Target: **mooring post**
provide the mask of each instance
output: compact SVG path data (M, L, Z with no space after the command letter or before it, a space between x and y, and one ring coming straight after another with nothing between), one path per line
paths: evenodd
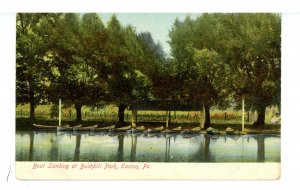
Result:
M202 111L198 111L201 112L199 114L200 128L201 130L202 128Z
M203 129L204 128L205 120L205 108L203 105L202 110L201 112L200 110L200 128Z
M136 110L135 113L135 126L137 126L137 125L138 119L137 121L138 115L138 110Z
M134 111L132 109L131 114L131 126L134 127Z
M131 121L132 124L131 124L133 128L135 128L137 124L137 110L132 110L132 114Z
M168 112L167 110L166 113L166 129L168 129L168 124L169 120L168 115L169 117Z
M61 125L61 99L59 99L59 128Z

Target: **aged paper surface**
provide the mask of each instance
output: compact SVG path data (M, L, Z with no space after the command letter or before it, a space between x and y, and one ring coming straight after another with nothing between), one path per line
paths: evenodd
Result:
M299 46L295 44L299 41L299 14L295 13L299 11L299 6L286 6L292 1L285 2L284 4L279 4L275 2L271 5L267 3L261 3L261 1L254 1L256 4L249 0L248 3L242 2L242 4L249 8L239 9L239 11L246 10L250 11L252 10L261 11L265 10L281 12L285 12L284 19L285 22L283 36L287 37L283 44L284 50L283 57L285 63L291 63L284 67L283 74L285 79L284 82L285 87L282 92L285 92L283 104L284 120L284 127L289 126L291 130L284 130L284 139L282 142L282 151L285 159L282 162L282 178L278 181L273 181L267 184L259 181L236 181L228 183L225 181L218 183L206 183L206 185L201 182L197 183L197 185L204 185L205 189L220 189L221 187L233 189L259 189L295 189L299 188L299 153L290 147L298 147L299 141L294 140L299 133L299 128L294 124L298 122L297 112L299 101L295 101L299 94L299 89L293 87L297 86L299 79L298 70L299 72L299 64L292 64L297 60L299 51ZM32 165L25 167L24 163L20 162L16 162L16 166L17 173L12 172L8 179L8 183L4 182L8 176L3 169L9 168L9 163L15 162L13 156L7 156L7 152L11 155L12 149L10 150L6 148L7 142L14 145L14 135L7 135L7 131L5 127L2 127L1 140L1 148L4 148L6 153L1 156L1 187L13 187L17 189L24 189L36 184L38 182L32 181L27 182L19 181L14 179L15 175L20 178L25 171L32 167ZM4 118L9 117L9 114L14 115L13 111L8 112L6 108L13 107L15 100L13 96L15 92L14 89L10 89L9 96L5 93L1 94L5 109L1 109L1 114L4 113ZM1 64L0 69L2 76L8 75L10 80L11 81L1 80L6 85L2 85L7 89L7 84L14 80L14 70L7 71L8 64ZM94 183L74 182L64 182L65 184L58 183L60 188L65 187L70 188L71 183L84 188L94 189ZM8 1L1 7L4 12L20 12L20 8L16 9L11 7L16 7L16 1ZM13 65L15 60L11 61L10 54L7 54L8 45L11 46L7 42L1 44L1 49L5 50L3 61L7 61ZM37 188L37 184L34 189L52 189L59 186L55 183L47 182L47 185L44 184ZM39 12L46 12L56 7L59 12L63 9L56 6L46 6L39 3L40 7ZM174 183L180 187L186 186L189 187L191 183L165 182L164 187L171 186L175 187ZM5 119L2 125L5 126L12 126L14 123L14 118L10 119ZM231 3L227 3L227 9L220 8L217 10L230 11L235 10ZM198 11L199 9L203 9L203 5L199 6L189 6L190 9ZM213 2L213 8L208 9L216 12L215 6L219 5L224 6L218 2ZM144 184L151 187L156 187L158 183L146 182ZM180 5L176 7L182 6L182 8L176 8L185 11L187 6ZM7 34L11 36L16 32L8 30ZM91 10L97 9L93 4L89 5ZM133 189L141 188L138 186L134 186L135 182L132 181ZM107 183L100 182L104 187L108 187ZM121 11L126 12L128 9L122 7ZM15 48L9 48L14 55ZM137 11L141 11L140 7L134 9ZM1 39L7 38L7 35L3 35ZM158 10L166 10L166 8L161 8ZM65 5L65 7L70 7L70 4ZM6 120L10 120L9 124L7 124ZM50 1L55 4L59 2ZM2 29L5 28L1 22ZM7 3L11 8L7 8ZM6 100L10 97L11 101ZM5 102L10 102L10 105L9 105ZM12 171L15 169L12 165ZM27 7L35 7L30 5ZM243 163L243 165L247 165L247 163ZM6 190L10 188L2 188ZM296 1L293 1L295 5ZM252 7L247 5L253 5ZM10 28L16 28L14 26ZM6 29L3 33L5 34ZM24 3L20 1L19 3ZM86 4L86 2L81 2ZM173 7L177 4L175 3Z
M263 180L276 179L280 179L280 163L186 163L182 164L176 163L153 163L121 162L16 162L16 177L21 180L115 180L119 179L128 180L167 180L183 180L206 179L223 180L230 179L234 180L241 179L258 179Z
M178 180L209 179L216 179L220 180L231 179L257 179L262 180L275 179L279 179L281 175L281 166L280 162L267 161L264 163L245 163L232 162L224 163L220 162L212 163L165 163L155 162L149 163L137 162L61 162L57 161L53 162L33 161L29 162L25 161L16 161L16 178L22 180L113 180L117 179L130 180L144 179L149 180L161 179ZM79 151L81 137L78 137L76 141L75 156ZM257 145L263 147L258 150L258 154L265 151L264 144L257 140ZM242 132L244 132L244 98L242 102L243 112ZM56 147L55 151L57 151L57 147L51 137L50 142ZM33 145L34 140L30 141L30 146ZM119 147L121 143L123 148L123 142L119 141ZM33 146L28 149L33 150ZM168 120L166 126L168 129ZM258 160L262 157L258 156ZM58 127L61 127L60 122Z

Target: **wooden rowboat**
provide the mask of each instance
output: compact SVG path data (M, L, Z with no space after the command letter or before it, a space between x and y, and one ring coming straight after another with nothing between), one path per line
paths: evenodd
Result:
M161 132L164 133L180 133L182 129L182 127L178 127L171 129L167 129Z
M118 128L114 128L109 131L116 132L131 132L131 125L127 125L129 126L126 126Z
M249 129L245 128L244 132L241 132L240 130L240 134L280 134L280 129Z
M193 127L195 128L191 128L190 131L195 132L200 132L201 128L199 127Z
M98 127L93 130L95 131L110 131L115 128L115 125L111 125L111 126L102 127Z
M91 125L93 126L83 127L78 128L78 131L94 131L95 129L96 127L97 129L97 125Z
M34 128L40 130L56 130L58 126L44 125L37 124L33 124Z
M193 127L195 128L188 129L183 132L186 134L191 134L200 133L201 128L199 127Z
M82 128L82 125L78 125L74 126L64 125L65 126L61 126L59 127L58 125L57 130L60 131L77 131L81 126Z
M138 132L142 132L146 131L146 128L143 126L138 126L140 127L132 128L131 129L132 134L133 133Z
M164 128L162 125L161 127L151 128L153 129L148 128L147 132L150 133L159 133L163 131L164 129Z
M239 133L239 131L237 130L235 130L229 127L227 127L226 130L226 134L229 135L238 135Z
M210 127L207 129L207 134L219 134L219 131L217 129Z

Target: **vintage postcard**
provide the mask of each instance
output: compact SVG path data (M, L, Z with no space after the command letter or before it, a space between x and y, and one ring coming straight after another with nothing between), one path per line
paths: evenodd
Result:
M281 15L276 13L17 13L16 19L16 177L21 180L60 180L169 179L280 179L281 160Z

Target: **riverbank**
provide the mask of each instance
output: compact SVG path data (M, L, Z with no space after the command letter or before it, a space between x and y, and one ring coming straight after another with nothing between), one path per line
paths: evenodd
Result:
M267 124L263 127L258 128L253 126L249 124L245 124L245 134L280 134L281 129L281 125L277 124ZM86 126L98 125L99 126L109 126L117 124L114 122L100 122L95 120L91 120L79 122L66 120L63 120L61 125L68 124L72 126L80 124L85 127ZM16 130L19 131L30 131L34 130L34 127L30 124L30 120L27 118L16 118ZM235 130L237 130L241 132L241 124L227 123L222 124L218 123L212 123L211 126L212 127L218 130L221 134L226 132L225 131L227 127L229 127ZM169 125L168 129L172 129L177 127L181 127L183 130L187 130L195 127L199 127L199 123L169 123ZM163 126L165 126L165 123L161 122L141 122L137 124L139 125L137 126L144 126L147 128L153 128ZM58 124L56 120L36 120L36 122L34 123L45 125L56 125ZM131 125L127 121L126 125ZM204 133L205 133L205 130L200 131Z

